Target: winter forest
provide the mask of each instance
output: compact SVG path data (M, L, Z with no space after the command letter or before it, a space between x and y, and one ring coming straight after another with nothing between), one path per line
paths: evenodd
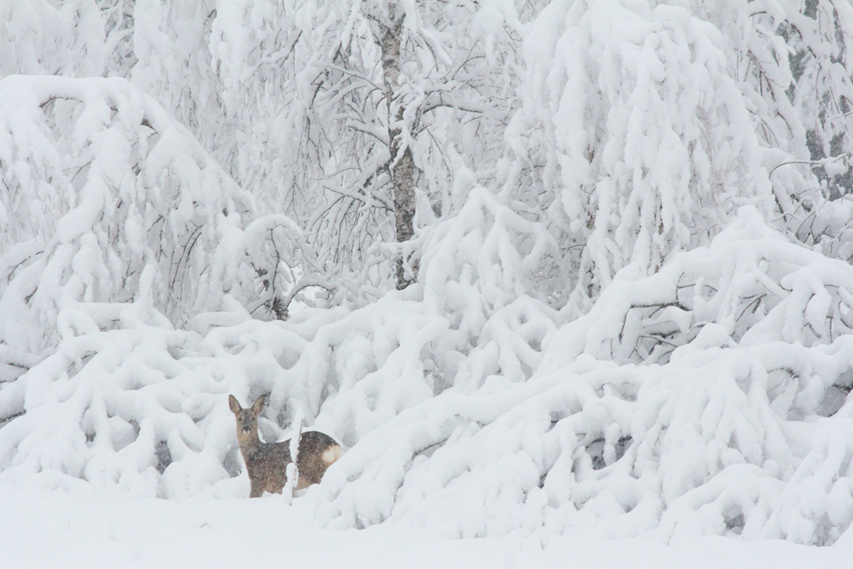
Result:
M853 8L848 0L161 0L0 0L0 483L65 492L111 491L170 500L246 498L249 487L227 395L246 405L266 395L259 431L267 442L286 439L295 417L342 442L343 457L300 497L320 528L364 528L393 521L455 537L548 536L587 532L606 537L715 535L750 541L778 538L809 545L833 545L853 522L853 191Z

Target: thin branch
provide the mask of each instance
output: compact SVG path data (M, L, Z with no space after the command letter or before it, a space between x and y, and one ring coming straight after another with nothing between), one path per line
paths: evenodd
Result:
M781 163L772 169L768 175L768 179L779 167L792 164L804 164L816 166L823 166L827 164L833 163L841 159L849 157L850 155L849 153L845 153L831 159L825 159L814 161L790 161Z
M279 50L268 56L263 58L255 65L243 73L240 79L241 83L244 83L253 76L260 66L269 63L273 63L280 64L284 62L289 58L302 35L302 30L300 30L297 35L297 36L286 50Z
M305 288L314 287L320 288L326 291L330 294L334 294L334 288L327 281L314 277L316 278L305 278L299 281L290 292L281 299L285 320L289 314L289 307L296 295L303 291Z

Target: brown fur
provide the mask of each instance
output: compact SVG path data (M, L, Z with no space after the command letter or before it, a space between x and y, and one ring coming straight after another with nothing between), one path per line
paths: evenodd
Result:
M287 480L286 469L288 464L292 462L290 454L290 440L274 443L264 443L259 440L257 419L264 406L264 396L260 396L250 408L243 409L233 395L229 395L229 406L236 419L237 437L241 452L247 467L251 485L250 497L260 497L264 492L281 493ZM298 477L297 489L301 489L313 484L319 483L327 468L341 456L341 446L326 434L310 430L301 434L297 463Z

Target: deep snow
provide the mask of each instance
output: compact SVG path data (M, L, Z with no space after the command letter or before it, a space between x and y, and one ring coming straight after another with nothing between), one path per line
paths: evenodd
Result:
M550 538L544 550L536 537L523 539L517 533L498 538L456 540L437 537L424 530L414 530L388 524L361 530L333 531L312 526L300 498L289 508L281 497L267 495L260 499L213 500L201 498L182 501L132 497L114 492L66 493L0 483L0 566L12 568L155 568L160 569L202 567L209 569L230 569L256 567L408 569L582 568L691 569L747 567L751 569L847 568L853 555L853 536L848 534L830 547L816 548L778 540L750 543L718 537L674 539L667 545L657 539L637 538L612 541L576 534Z

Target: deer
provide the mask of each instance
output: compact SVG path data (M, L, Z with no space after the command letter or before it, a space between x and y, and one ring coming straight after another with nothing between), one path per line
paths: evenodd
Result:
M260 497L265 492L281 494L287 480L287 467L292 461L290 450L290 441L267 443L261 441L258 432L258 418L264 406L265 396L261 395L250 408L243 408L233 395L229 395L229 406L236 419L236 431L240 450L246 465L251 485L250 498ZM302 432L299 440L297 462L298 478L295 489L301 489L319 483L328 467L339 459L342 453L342 447L332 437L317 431Z

